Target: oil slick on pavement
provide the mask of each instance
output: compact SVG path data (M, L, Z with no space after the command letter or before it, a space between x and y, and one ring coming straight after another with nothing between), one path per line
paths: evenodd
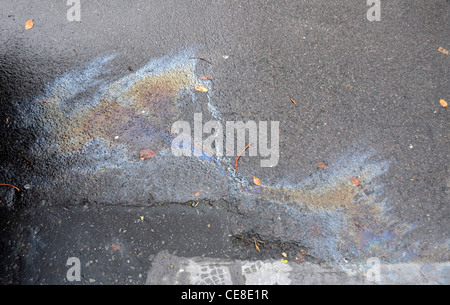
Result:
M269 232L278 240L290 240L300 243L312 257L332 263L359 262L373 256L379 257L390 263L405 262L420 256L419 242L399 251L396 246L407 231L413 229L407 224L399 223L389 215L389 199L383 192L382 176L388 172L391 162L376 159L376 151L357 144L325 170L320 169L310 177L300 182L280 181L256 187L244 177L234 174L234 158L218 158L204 154L199 157L173 157L169 148L174 137L170 130L172 123L181 119L189 120L194 112L201 112L217 120L221 120L221 115L214 105L212 81L202 80L196 71L199 60L195 58L195 50L185 50L179 53L152 60L140 69L113 81L105 79L114 56L99 57L81 69L76 69L56 78L53 83L47 86L45 94L25 104L17 105L17 111L24 119L20 123L22 128L33 128L38 136L32 150L33 155L51 163L55 160L60 164L59 171L52 176L42 173L38 181L31 183L38 193L45 194L48 201L57 194L57 199L74 204L85 203L149 205L155 202L186 202L193 200L200 180L203 188L201 198L213 200L226 192L248 205L244 210L260 209L259 205L275 206L286 212L287 221L280 219L274 226L283 228ZM158 156L143 163L139 158L139 150L152 149ZM208 93L197 93L195 86L208 87ZM358 177L362 185L354 186L349 177Z

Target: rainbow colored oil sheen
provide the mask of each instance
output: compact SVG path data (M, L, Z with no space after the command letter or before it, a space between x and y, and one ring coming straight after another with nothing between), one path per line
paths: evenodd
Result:
M184 103L192 103L218 120L222 116L214 105L210 89L207 95L207 103L203 107L198 103L194 86L211 87L211 83L200 79L196 72L195 50L186 50L179 53L152 60L143 67L116 80L108 80L108 65L115 56L99 57L81 69L76 69L56 78L52 85L48 85L44 94L22 109L22 115L28 115L34 119L23 122L24 127L41 126L44 136L36 142L35 154L56 153L69 156L75 154L92 154L90 146L101 147L87 164L87 168L79 168L78 171L92 174L108 166L126 169L136 165L136 157L141 150L150 148L158 154L158 159L170 156L170 146L174 137L169 129L182 115ZM239 195L250 199L261 198L281 205L292 211L311 233L305 242L312 248L313 254L340 262L345 258L364 259L368 256L390 256L392 241L400 237L411 228L407 224L393 228L389 225L391 221L387 208L389 200L383 192L382 176L388 172L391 163L387 161L370 161L375 151L365 152L356 145L338 159L326 170L319 170L310 177L301 181L263 181L262 187L257 187L239 174L234 173L233 160L229 158L217 158L203 153L197 160L208 165L209 170L226 177L230 185L234 185ZM412 248L406 254L393 260L406 261L415 257L419 252ZM349 177L358 177L363 187L357 187L349 181ZM119 152L113 157L111 151Z

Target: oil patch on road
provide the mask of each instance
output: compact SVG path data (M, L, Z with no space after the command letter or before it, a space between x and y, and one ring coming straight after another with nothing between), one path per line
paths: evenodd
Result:
M170 146L171 139L170 132L171 122L175 121L179 116L180 111L177 104L184 91L188 91L199 82L194 75L194 61L187 59L188 55L184 53L176 57L170 57L158 59L150 62L139 70L116 81L109 83L98 78L108 69L104 66L112 60L113 56L101 57L86 65L86 69L71 71L58 78L47 88L45 96L37 98L35 102L29 103L30 107L23 112L28 111L32 121L48 133L48 137L42 139L37 150L46 153L53 149L64 154L80 152L86 145L90 145L93 140L102 140L104 148L126 146L127 150L133 153L147 147L152 147L157 153ZM92 93L92 88L97 88Z
M234 171L232 158L211 156L204 153L197 157L176 157L171 154L171 144L174 137L170 129L174 121L192 118L193 112L201 112L220 121L221 115L213 105L211 82L200 78L196 71L198 60L193 60L196 51L186 50L177 54L155 59L136 71L115 80L106 80L108 65L114 60L114 56L99 57L84 67L66 73L47 86L45 94L17 107L19 128L34 129L36 141L30 153L46 166L35 168L38 178L17 174L17 180L24 185L29 185L36 197L56 204L67 203L73 204L90 203L117 205L149 206L158 202L186 202L196 199L219 199L225 194L234 199L239 213L250 214L254 223L237 225L239 231L253 233L280 241L288 241L308 249L308 255L327 262L363 261L372 256L382 257L389 262L405 262L423 255L419 241L415 244L398 247L404 234L412 228L389 215L389 199L384 192L382 177L389 171L390 161L376 159L376 152L366 147L355 146L325 171L319 171L301 182L281 181L256 187L244 177ZM139 151L150 148L158 155L144 163L139 157ZM196 86L208 88L208 93L195 90ZM355 176L358 180L358 185L351 181Z

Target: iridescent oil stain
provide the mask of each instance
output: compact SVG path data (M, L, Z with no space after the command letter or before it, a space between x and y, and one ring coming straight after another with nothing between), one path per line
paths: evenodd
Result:
M326 252L327 257L337 261L343 261L343 258L364 259L367 253L383 255L389 252L389 244L396 236L400 236L404 232L399 227L394 233L385 230L390 220L389 216L386 212L386 199L383 195L383 186L379 181L381 176L389 171L390 162L380 161L370 161L370 157L374 155L374 152L354 156L350 153L345 155L326 171L319 170L310 177L295 184L284 183L272 186L253 187L243 183L241 190L251 196L261 197L301 211L310 217L303 216L299 220L311 234L309 240L316 248ZM357 186L349 179L356 176L361 181L361 185ZM333 225L333 235L326 234L329 225ZM326 218L328 221L320 221Z
M186 51L174 56L168 56L153 60L135 72L113 81L102 80L101 76L107 62L111 60L112 56L99 58L86 65L85 70L68 72L47 88L45 96L37 98L36 102L45 99L45 103L21 109L23 116L30 114L42 127L43 135L36 145L35 153L55 152L64 155L85 154L86 163L78 171L95 180L96 175L100 176L107 167L131 173L144 166L151 167L151 162L139 163L138 154L141 149L152 149L162 158L170 155L170 148L173 136L170 132L171 124L181 118L183 109L181 101L196 104L194 86L209 86L198 78L195 72L196 61L188 59L195 54ZM256 187L238 174L234 174L234 159L218 158L203 153L195 160L208 164L207 170L227 179L229 185L252 200L260 198L279 204L293 211L302 211L302 218L298 220L311 232L310 241L318 256L330 257L338 261L352 254L356 258L362 258L368 253L388 256L391 242L400 237L408 229L406 225L393 230L387 230L390 219L386 207L388 199L384 197L381 176L389 171L390 161L369 161L377 153L371 152L354 155L354 151L365 151L358 148L350 148L351 153L345 154L325 171L319 171L310 177L298 182L282 181L273 184ZM210 112L212 117L220 119L221 115L211 102L211 89L207 95L208 102L202 109ZM350 180L353 176L361 180L361 186L355 186ZM184 162L181 157L178 162Z
M366 186L371 185L373 180L388 171L389 166L389 162L367 163L370 153L357 158L348 162L348 158L337 162L336 169L326 173L316 172L312 177L300 182L296 184L289 184L270 186L265 186L254 188L247 186L245 191L252 193L257 192L261 196L269 200L280 201L291 206L300 206L311 211L323 210L334 211L341 209L350 210L355 210L357 206L373 203L380 191L375 188L368 193ZM362 186L355 186L349 179L356 175L361 180ZM345 163L345 167L339 166Z
M349 208L353 206L353 201L356 191L353 186L346 181L341 181L338 185L328 186L321 188L310 190L309 189L290 187L291 188L261 187L261 195L265 198L272 200L280 200L282 197L282 201L291 205L303 206L309 210L334 210L345 207Z
M101 138L111 145L120 144L126 145L129 149L135 152L143 149L150 148L157 152L170 147L171 138L170 127L173 121L179 118L179 110L177 106L178 93L184 88L193 87L193 77L189 77L189 73L183 69L174 69L157 75L149 74L144 76L118 95L113 99L109 98L113 94L105 94L100 103L91 109L85 109L65 120L64 129L58 131L57 141L62 152L78 151L90 140L94 138ZM112 89L117 84L111 84Z

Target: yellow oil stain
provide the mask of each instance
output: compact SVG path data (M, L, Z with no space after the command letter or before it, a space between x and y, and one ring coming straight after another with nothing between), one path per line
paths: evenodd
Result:
M272 201L284 203L294 207L303 207L311 211L325 210L329 211L344 210L346 214L357 220L360 216L369 215L378 219L382 214L382 208L377 202L377 196L374 194L366 194L364 191L366 178L370 176L370 172L364 172L359 175L361 182L361 186L355 186L346 176L331 178L313 186L309 185L301 185L285 187L264 186L260 188L261 192L261 196Z
M195 80L185 69L179 68L174 69L154 75L145 75L118 95L117 99L103 98L96 107L80 111L70 117L66 116L59 108L57 103L52 104L47 110L53 118L58 117L61 127L56 133L60 151L66 153L72 151L79 151L90 140L94 138L100 138L110 143L120 143L125 144L134 150L152 147L155 151L165 143L160 134L170 134L170 126L179 116L179 110L177 102L179 92L185 87L191 87ZM119 83L111 85L110 90L117 90Z
M183 69L175 69L170 71L162 73L158 75L148 75L134 85L123 94L123 98L133 100L131 107L137 111L149 111L158 114L170 112L175 113L177 109L177 105L175 103L178 93L184 87L190 86L193 81L192 77Z
M343 181L332 187L329 186L321 188L317 188L310 190L303 188L285 188L263 187L261 188L263 196L268 199L278 201L283 201L284 203L303 206L310 210L333 210L344 207L351 208L354 204L354 199L356 192L355 188L346 182Z

